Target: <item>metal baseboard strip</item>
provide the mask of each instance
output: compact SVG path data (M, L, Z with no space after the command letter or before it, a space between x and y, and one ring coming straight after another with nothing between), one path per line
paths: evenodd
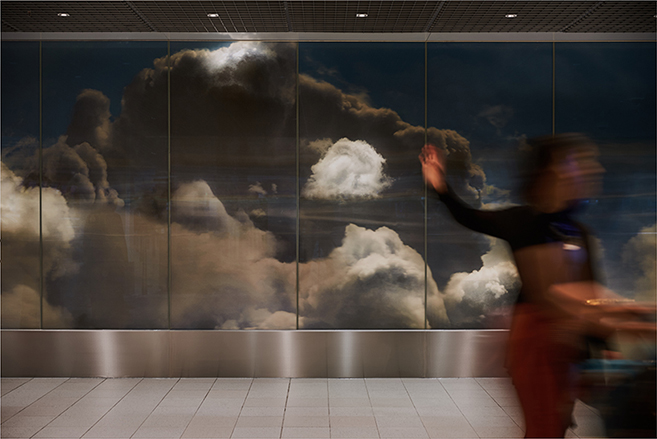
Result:
M445 377L498 377L507 375L503 365L508 330L361 331L346 330L326 331L249 331L93 330L2 330L1 363L2 377L292 377L296 378Z

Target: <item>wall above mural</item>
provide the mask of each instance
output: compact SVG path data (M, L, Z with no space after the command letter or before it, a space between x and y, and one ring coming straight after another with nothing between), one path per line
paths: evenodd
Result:
M127 42L2 42L2 328L248 329L465 329L505 327L520 284L507 244L458 226L444 207L426 195L418 155L425 142L433 143L447 152L450 182L457 193L473 207L492 210L518 204L518 162L531 137L557 132L582 131L597 142L606 172L603 194L579 215L596 236L599 271L609 286L624 296L655 300L655 43L437 43Z

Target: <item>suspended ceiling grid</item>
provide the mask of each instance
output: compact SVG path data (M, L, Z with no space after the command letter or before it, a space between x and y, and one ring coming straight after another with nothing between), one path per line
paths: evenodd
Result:
M655 33L657 22L657 2L653 1L413 1L399 0L377 1L263 1L163 1L159 0L123 1L5 1L1 1L2 32L19 33L53 32L68 33L289 33L453 33L536 33L541 32L564 33ZM515 18L507 18L507 14L517 14Z

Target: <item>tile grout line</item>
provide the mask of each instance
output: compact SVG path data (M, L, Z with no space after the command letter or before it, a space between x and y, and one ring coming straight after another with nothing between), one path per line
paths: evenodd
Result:
M241 407L234 425L231 431L231 435L229 436L232 438L234 434L241 416L241 414L244 408L250 392L253 386L255 379L256 378L251 378L250 384Z
M502 407L494 396L490 394L486 388L479 383L478 378L475 378L475 380L483 389L495 402L500 409L510 418L523 432L524 434L525 430L513 417L512 417L507 413L503 406Z
M134 433L131 434L130 437L132 439L139 430L144 424L148 418L155 410L159 405L173 389L175 386L180 380L180 378L177 378L176 381L160 400L158 403L150 412L137 428Z
M453 399L451 394L450 393L445 387L442 382L439 381L440 383L443 388L452 402L453 402L468 424L472 429L476 435L477 437L481 438L481 437L477 432L473 425L471 424L469 419L465 415L462 411L461 408L457 402ZM477 381L477 385L483 389L483 388ZM457 379L463 379L459 377L458 377Z
M180 436L180 438L182 438L189 427L189 426L194 419L200 408L203 404L207 398L217 380L217 378L214 379L214 380L207 391L201 402L196 409L194 413L190 419L187 423Z
M16 387L9 391L5 394L0 396L0 398L3 398L23 386L35 378L25 378L25 381ZM1 378L4 379L12 379L10 378ZM0 387L1 389L1 384Z
M364 383L366 391L368 395L368 399L372 410L372 414L374 418L376 431L379 438L381 438L381 434L379 430L378 424L376 421L376 415L374 412L374 407L372 404L372 402L369 388L367 384L367 379L363 378Z
M282 416L280 431L279 438L283 438L283 431L285 423L285 416L287 409L290 393L291 386L291 382L292 378L288 378L288 382L286 395L286 399L283 411L283 418Z
M40 432L57 419L64 413L69 410L72 406L76 404L96 388L102 384L106 380L104 379L93 387L83 395L76 401L70 405L58 415L54 417L51 421L37 431L29 437L35 437ZM73 378L68 378L62 385L70 381Z
M112 410L117 405L141 382L144 381L142 377L138 382L125 393L112 407L108 409L106 413L102 416L90 427L79 437L82 438ZM107 377L103 381L103 383L107 381Z
M401 379L403 385L410 399L416 414L420 420L427 436L429 439L430 435L426 427L426 426L422 420L422 418L417 410L417 408L413 399L411 395L406 386L404 379ZM442 388L442 383L441 386Z
M67 379L55 387L38 398L28 405L24 407L20 410L8 418L4 420L2 420L2 424L17 415L33 404L37 402L56 389L71 379L67 377ZM38 378L33 378L24 383L25 384L26 384L33 381L37 379ZM7 394L12 393L15 389L13 390Z

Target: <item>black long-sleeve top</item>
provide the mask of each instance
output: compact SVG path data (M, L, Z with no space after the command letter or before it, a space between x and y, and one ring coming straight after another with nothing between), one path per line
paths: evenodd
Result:
M448 185L447 193L439 194L430 189L430 196L439 198L447 207L457 222L472 230L505 240L511 247L523 286L518 298L518 302L541 302L550 286L557 283L590 280L594 278L591 262L587 231L582 225L573 219L571 211L567 210L554 213L541 212L530 206L519 206L493 211L473 209L462 201Z

